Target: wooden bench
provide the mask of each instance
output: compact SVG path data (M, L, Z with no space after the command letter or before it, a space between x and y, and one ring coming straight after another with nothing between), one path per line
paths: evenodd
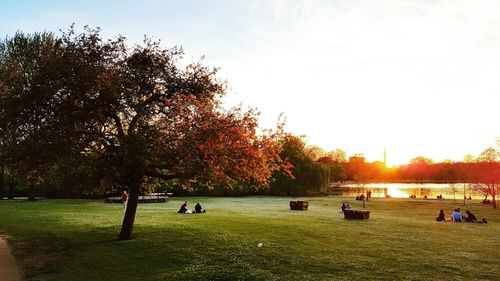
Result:
M352 219L361 220L368 219L370 214L370 211L362 210L344 210L344 218L347 219Z
M305 211L309 209L308 208L309 202L307 201L290 201L290 209L293 210L301 210Z
M139 196L138 201L138 203L164 203L168 201L168 197L147 196L146 196ZM109 197L104 200L105 203L118 203L122 204L123 202L121 197Z

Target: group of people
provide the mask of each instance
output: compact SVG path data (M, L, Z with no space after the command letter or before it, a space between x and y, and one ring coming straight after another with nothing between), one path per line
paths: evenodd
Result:
M436 216L436 221L441 222L461 222L482 223L487 223L487 220L483 218L482 220L478 220L476 216L471 212L468 210L466 210L467 217L464 217L461 212L460 208L456 208L453 212L450 218L446 218L443 210L441 210L437 218Z
M196 213L205 213L206 211L206 210L202 208L201 204L199 202L195 205L195 209L194 210L190 210L188 207L188 201L185 201L181 206L181 207L178 212L179 213L191 214Z
M369 189L366 193L366 197L363 192L362 194L356 197L356 200L363 201L363 200L370 201L368 200L372 197L372 193Z

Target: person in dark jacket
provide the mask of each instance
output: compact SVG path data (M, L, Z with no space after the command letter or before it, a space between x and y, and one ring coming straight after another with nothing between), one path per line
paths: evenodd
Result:
M198 213L205 213L206 211L207 210L203 209L199 202L195 205L195 212Z
M441 209L437 218L436 216L436 221L440 222L442 221L446 221L444 211L442 210Z
M466 222L477 222L477 217L468 210L466 211L467 217L465 219Z
M348 210L352 210L352 209L349 203L345 202L344 202L341 207L342 211Z
M347 207L346 203L342 203L341 210L344 211Z

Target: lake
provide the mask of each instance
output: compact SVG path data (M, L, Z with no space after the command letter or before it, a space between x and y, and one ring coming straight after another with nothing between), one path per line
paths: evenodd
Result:
M435 199L438 195L442 195L446 199L453 199L453 192L449 184L437 183L421 183L423 184L415 183L371 183L365 185L365 192L369 189L372 193L372 197L385 197L389 196L395 198L409 198L410 195L414 195L418 198L423 198L425 197ZM332 190L339 195L355 197L361 193L359 190L359 185L352 183L348 183L342 184ZM465 193L468 198L469 196L473 199L484 199L484 195L471 189L468 184L465 184ZM462 183L455 184L456 191L455 195L456 199L463 199L464 189L464 184Z

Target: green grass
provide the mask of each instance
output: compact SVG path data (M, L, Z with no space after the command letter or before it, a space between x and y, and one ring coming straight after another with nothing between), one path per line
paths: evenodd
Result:
M367 203L366 209L373 211L368 221L345 221L338 208L345 198L321 197L307 198L310 202L309 212L289 211L288 204L291 198L276 197L203 198L188 198L191 208L198 201L209 210L204 214L191 215L175 213L185 198L172 198L167 204L140 204L137 214L133 241L116 241L123 216L122 206L118 204L105 204L100 201L72 200L42 200L37 202L5 201L0 203L0 233L8 235L16 257L23 263L26 279L49 280L252 280L493 280L500 276L498 264L500 257L500 211L489 206L484 206L475 201L464 207L447 200L375 199ZM448 216L455 207L472 210L479 218L487 217L489 224L436 223L434 219L442 207ZM360 208L360 202L354 202L355 208Z

